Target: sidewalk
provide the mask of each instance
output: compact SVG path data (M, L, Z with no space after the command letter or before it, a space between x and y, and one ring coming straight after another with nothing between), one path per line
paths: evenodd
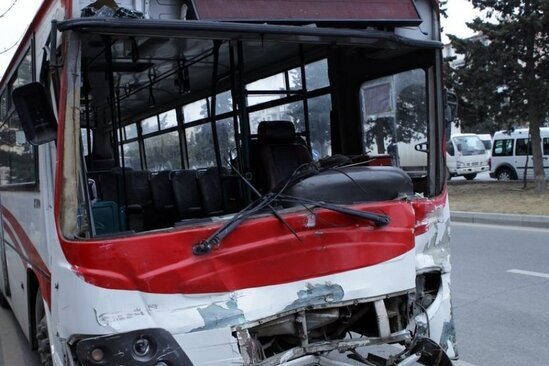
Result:
M549 229L549 216L525 215L491 213L453 211L451 213L451 220L455 222L460 222L482 224L502 225L537 228L544 228Z

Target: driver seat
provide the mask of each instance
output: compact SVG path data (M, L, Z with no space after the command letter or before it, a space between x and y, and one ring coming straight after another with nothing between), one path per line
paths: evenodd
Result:
M289 121L262 121L258 127L258 139L252 142L250 148L250 161L253 175L256 185L265 192L271 191L274 188L281 182L286 179L300 166L313 161L311 154L304 140L296 134L294 124Z

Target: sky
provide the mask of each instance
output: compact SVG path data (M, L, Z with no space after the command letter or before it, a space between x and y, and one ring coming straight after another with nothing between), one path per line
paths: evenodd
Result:
M0 77L4 72L9 63L12 56L17 47L13 47L10 51L2 52L17 43L21 38L40 5L43 0L0 0L0 16L15 2L15 4L4 16L0 17ZM448 18L442 19L442 23L445 33L456 35L463 38L473 35L472 31L467 28L465 23L471 21L478 13L467 0L448 0ZM448 40L443 34L443 42L447 44Z

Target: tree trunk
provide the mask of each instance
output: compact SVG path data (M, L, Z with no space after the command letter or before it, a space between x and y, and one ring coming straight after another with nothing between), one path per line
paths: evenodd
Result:
M540 92L543 89L538 86L539 81L536 77L536 66L534 58L536 30L529 21L526 43L526 95L528 106L528 117L530 124L530 132L536 192L540 194L544 193L545 189L545 183L542 148L540 133L540 128L543 118L543 103L545 103ZM532 17L530 1L525 1L525 16Z
M532 118L530 122L531 148L532 146L532 158L533 162L536 192L543 193L545 189L545 182L543 160L543 156L541 148L540 126L539 120L535 122ZM529 109L536 108L531 106Z

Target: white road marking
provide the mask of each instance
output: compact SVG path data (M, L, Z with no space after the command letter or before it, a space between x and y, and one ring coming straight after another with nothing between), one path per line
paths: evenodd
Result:
M522 226L515 226L508 224L502 225L504 224L495 224L475 223L455 221L451 221L451 226L471 226L475 227L492 228L490 229L496 228L499 230L511 230L526 231L533 232L531 231L541 232L545 232L549 231L549 228L526 227Z
M511 269L506 272L511 273L512 273L525 275L544 278L549 278L549 274L547 273L535 272L522 270L516 269Z
M464 361L458 360L459 361L454 361L451 363L455 366L476 366L472 364Z

